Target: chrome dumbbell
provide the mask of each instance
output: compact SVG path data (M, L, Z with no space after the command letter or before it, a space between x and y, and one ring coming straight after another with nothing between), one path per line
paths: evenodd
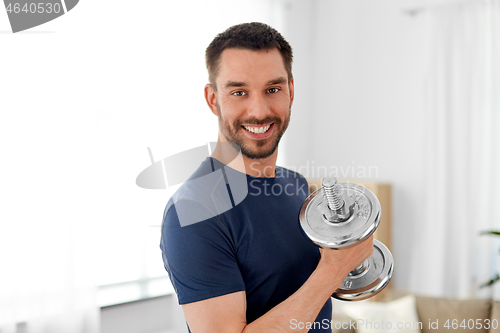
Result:
M310 194L302 206L299 218L302 229L309 239L319 246L325 248L341 249L348 248L368 238L374 233L380 222L381 214L380 204L376 196L366 188L360 185L352 184L339 184L335 178L323 178L322 187ZM385 245L378 240L374 240L374 247L373 254L354 270L350 272L341 285L331 297L345 301L355 301L367 299L377 294L386 287L392 277L393 269L393 259L392 255Z

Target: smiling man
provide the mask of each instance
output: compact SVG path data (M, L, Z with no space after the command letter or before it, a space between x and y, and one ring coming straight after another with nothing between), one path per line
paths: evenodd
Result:
M247 161L266 159L273 156L276 161L278 144L289 123L294 90L293 80L287 73L284 66L284 60L278 49L249 51L248 49L238 49L230 48L223 51L218 62L217 75L213 83L207 85L205 89L205 96L209 106L219 118L219 125L220 131L218 141L235 143L241 148L243 155L247 157Z
M373 251L372 239L345 250L318 249L301 232L298 220L299 211L307 196L307 182L300 174L276 166L279 142L289 123L294 96L294 82L291 69L292 61L292 48L277 31L261 22L236 25L217 36L207 48L206 60L210 83L205 86L205 98L209 107L219 120L218 144L212 155L204 161L190 179L212 179L209 184L195 187L184 184L176 194L176 200L170 200L165 210L162 231L161 247L165 266L183 309L191 333L222 332L331 332L331 296L349 272L361 264ZM235 204L237 194L230 181L242 175L247 179L248 193L242 201ZM181 223L181 211L211 217L188 225ZM225 197L232 203L232 209L224 209L222 202ZM210 205L197 198L205 194L213 201ZM236 159L232 150L237 150L242 158ZM221 185L226 195L220 194Z

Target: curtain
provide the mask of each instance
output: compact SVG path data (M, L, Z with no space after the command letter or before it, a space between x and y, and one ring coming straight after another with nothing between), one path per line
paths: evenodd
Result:
M414 261L411 288L414 292L443 297L489 297L500 298L500 283L488 288L478 288L499 271L499 237L480 235L481 230L500 230L500 25L500 1L496 0L466 1L425 9L422 15L430 31L427 76L425 84L426 156L423 166L425 170L425 195L421 202L421 220L416 237L421 240L414 250Z

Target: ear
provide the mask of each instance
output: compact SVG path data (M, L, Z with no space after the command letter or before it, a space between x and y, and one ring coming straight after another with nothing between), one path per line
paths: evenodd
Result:
M289 85L290 103L290 107L292 106L294 99L294 79L292 76L292 80L291 78Z
M214 115L218 116L218 113L216 103L216 93L212 85L210 84L206 84L204 91L205 99L209 107Z

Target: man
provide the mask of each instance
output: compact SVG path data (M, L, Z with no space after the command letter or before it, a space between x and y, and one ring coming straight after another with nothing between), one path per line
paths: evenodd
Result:
M164 262L192 333L223 332L304 332L331 332L331 296L351 270L360 265L373 251L372 239L347 250L319 249L302 234L298 221L298 213L307 196L307 183L301 175L276 166L279 141L289 123L294 94L294 82L291 71L292 51L288 43L275 29L261 23L235 25L217 36L207 49L206 59L210 83L205 86L205 98L210 109L219 119L218 147L189 180L209 179L219 171L219 178L194 187L184 184L165 209L161 244ZM247 181L248 194L241 201L234 200L238 195L230 182L241 174ZM220 209L224 195L214 188L228 190L232 205L230 209ZM241 149L241 159L236 159L226 146ZM199 199L202 192L211 193L209 203ZM186 224L185 214L199 216Z

